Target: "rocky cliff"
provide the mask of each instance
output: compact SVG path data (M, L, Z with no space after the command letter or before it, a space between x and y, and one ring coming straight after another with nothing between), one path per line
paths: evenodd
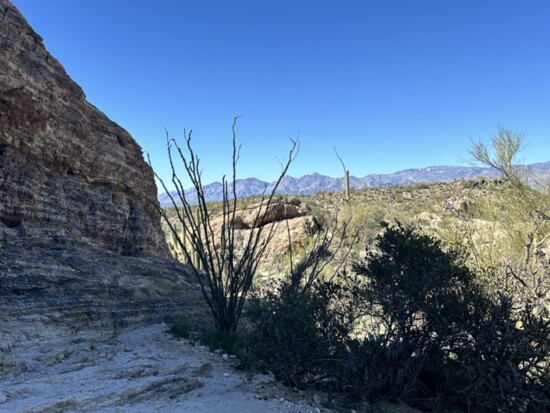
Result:
M129 134L87 101L82 90L67 74L59 62L47 52L39 35L35 33L15 7L8 0L0 0L0 321L38 315L45 319L104 320L106 316L119 320L162 318L196 302L197 294L185 268L170 261L156 208L156 189L151 168L144 161L141 149Z
M103 113L87 102L81 88L71 80L57 60L46 51L40 37L30 28L22 17L6 0L0 2L1 27L0 38L0 196L0 222L10 228L26 225L45 227L66 227L80 243L90 243L109 250L127 255L142 253L165 254L166 248L158 224L159 218L151 201L156 197L156 190L151 169L143 160L141 149L126 131L108 119Z

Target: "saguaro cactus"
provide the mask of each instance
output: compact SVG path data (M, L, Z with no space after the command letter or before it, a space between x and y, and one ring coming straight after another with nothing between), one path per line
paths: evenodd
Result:
M346 199L349 203L350 197L350 179L349 170L345 170L345 183L346 195Z
M336 150L336 148L334 148L335 153L338 158L340 161L344 170L345 190L345 198L348 203L350 200L350 179L349 170L347 170L344 163L342 159L339 155Z

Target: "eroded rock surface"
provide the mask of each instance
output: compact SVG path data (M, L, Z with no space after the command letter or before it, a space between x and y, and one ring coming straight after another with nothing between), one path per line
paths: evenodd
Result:
M152 171L143 158L141 149L127 132L86 101L83 91L67 74L59 62L47 52L39 35L35 33L15 7L8 0L0 0L0 335L10 333L6 326L16 320L37 325L62 324L76 327L164 319L182 312L198 310L201 301L188 269L170 261L156 208L156 190Z
M234 369L235 358L212 353L205 347L190 344L185 340L177 340L165 333L166 325L157 325L128 329L116 333L107 330L101 333L86 331L74 333L61 341L56 338L64 333L57 328L45 328L41 333L42 341L30 347L23 342L11 343L0 356L5 365L10 363L25 366L25 371L14 376L10 373L0 376L0 411L17 413L98 412L110 413L131 412L254 413L258 412L299 413L333 412L321 406L316 408L309 393L294 391L279 384L269 375L252 375Z
M48 235L51 228L66 228L65 239L84 244L91 244L116 252L128 255L141 253L166 254L166 248L158 223L159 217L152 202L157 196L151 168L144 162L141 149L128 133L87 102L81 88L71 80L57 60L46 51L41 39L8 1L0 0L0 221L3 228L34 227L35 234L40 238L40 228ZM10 244L12 232L2 231L2 241Z

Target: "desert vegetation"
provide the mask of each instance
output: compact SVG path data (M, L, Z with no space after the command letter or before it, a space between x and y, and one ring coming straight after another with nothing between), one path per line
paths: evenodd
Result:
M333 407L349 406L370 412L377 401L402 401L422 411L455 412L541 412L550 410L550 271L550 186L515 163L524 137L500 128L489 143L475 143L470 151L473 160L501 171L501 179L361 190L347 193L321 193L307 197L293 197L292 203L308 210L320 223L315 233L277 255L263 256L276 228L265 224L268 237L260 237L261 231L251 231L243 247L234 242L239 238L239 213L248 204L259 204L254 221L260 221L277 202L291 202L273 192L257 199L238 200L227 191L222 204L208 204L200 197L199 161L186 139L192 162L183 164L199 195L199 207L186 205L162 211L170 242L177 243L184 260L194 264L219 333L207 335L209 344L227 347L249 366L270 371L292 388L320 388L330 393ZM279 182L294 159L296 146L292 147ZM233 147L234 173L238 156L234 136ZM288 220L279 224L286 232L291 239ZM184 189L173 171L181 198ZM214 219L221 219L222 225L214 229ZM238 279L237 288L230 287Z
M235 132L237 117L233 121L232 159L232 180L229 184L225 177L221 178L224 189L218 223L216 222L204 195L200 162L191 145L192 131L184 133L185 146L182 148L175 139L167 138L168 155L172 173L171 182L175 187L181 207L177 206L176 199L171 196L177 221L170 220L163 209L158 209L169 228L175 243L187 261L194 263L193 269L202 291L204 299L211 311L215 325L221 331L232 332L236 329L259 263L273 234L274 227L267 228L265 235L266 226L260 225L257 230L250 233L237 254L239 240L236 231L239 226L237 215L236 175L240 149L237 145ZM252 220L255 222L263 220L269 213L278 187L295 157L299 144L297 140L292 142L292 146L277 182L269 193L262 196L261 204ZM194 206L187 201L183 184L177 173L175 162L179 162L197 192L198 205ZM168 192L167 188L163 180L157 176L163 187ZM178 231L177 223L181 224L182 232Z

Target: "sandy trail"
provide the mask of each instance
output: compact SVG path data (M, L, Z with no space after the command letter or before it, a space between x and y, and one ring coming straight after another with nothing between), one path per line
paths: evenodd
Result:
M114 337L90 337L89 333L76 333L55 342L55 329L48 332L50 339L35 340L25 344L21 341L4 342L0 350L2 373L0 380L0 412L198 412L236 412L249 413L264 412L315 413L328 410L315 404L308 395L296 393L282 386L269 375L251 375L233 368L234 360L209 351L206 347L190 345L186 340L177 340L165 332L167 325L156 325L123 330Z

